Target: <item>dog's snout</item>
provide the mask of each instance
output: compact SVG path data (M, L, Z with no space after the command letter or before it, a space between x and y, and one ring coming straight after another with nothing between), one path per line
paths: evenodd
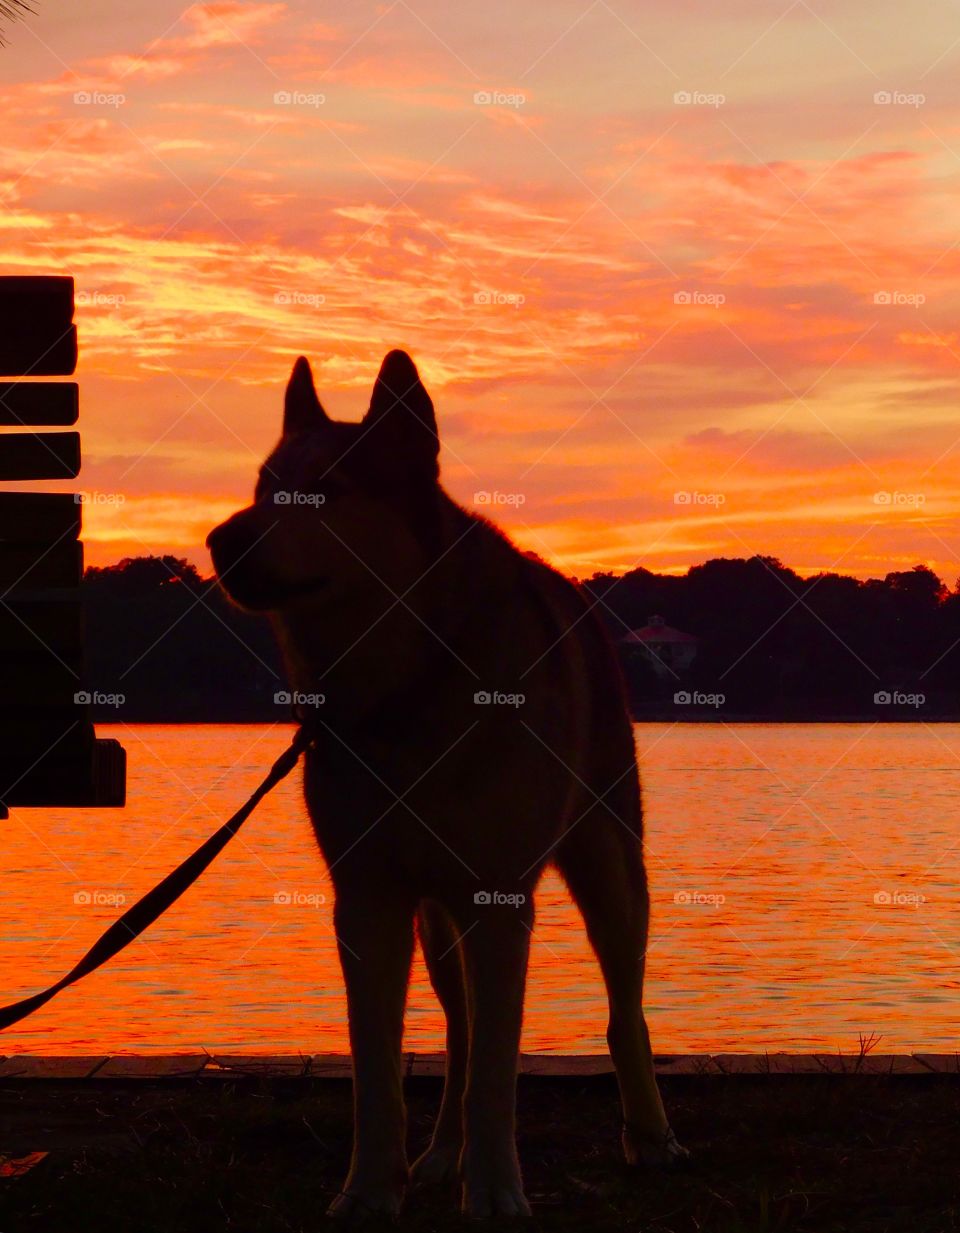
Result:
M256 541L255 529L251 526L249 521L240 515L236 515L213 529L208 535L206 543L212 555L215 567L218 572L236 562L249 553Z

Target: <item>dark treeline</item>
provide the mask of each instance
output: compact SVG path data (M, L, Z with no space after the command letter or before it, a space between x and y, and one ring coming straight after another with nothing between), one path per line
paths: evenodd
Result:
M923 565L868 581L832 574L803 579L772 557L711 560L681 576L658 575L642 569L617 577L599 574L583 583L614 640L647 624L652 614L699 640L693 662L673 671L639 647L620 646L632 703L638 717L698 718L931 719L960 716L960 589L950 590ZM170 557L144 557L86 571L83 587L87 624L89 690L116 697L95 707L99 720L223 722L284 718L287 709L274 697L286 687L267 621L236 611L213 583L185 561Z
M276 719L283 710L272 701L284 684L279 658L267 620L241 612L228 601L213 579L204 579L190 563L170 556L127 559L112 567L86 569L83 582L88 689L97 694L122 698L120 704L95 702L94 717L104 721L240 722Z
M746 559L715 559L690 569L685 576L662 576L640 569L620 577L596 576L583 584L596 599L613 638L645 624L652 613L662 615L667 623L700 639L695 660L685 674L656 673L642 652L625 653L624 662L635 714L689 717L690 709L712 711L720 718L738 715L761 718L825 718L926 719L960 715L960 589L951 591L924 565L865 581L833 573L803 579L772 556ZM710 701L676 706L674 697L677 692L720 696Z

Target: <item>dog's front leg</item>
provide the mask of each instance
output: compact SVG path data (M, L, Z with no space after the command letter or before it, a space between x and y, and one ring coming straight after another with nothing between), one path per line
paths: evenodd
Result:
M369 887L346 890L338 889L334 915L340 958L346 985L354 1079L354 1144L350 1170L340 1195L332 1203L328 1215L353 1224L375 1214L398 1215L408 1176L405 1142L405 1112L402 1088L402 1038L404 1011L413 946L414 904Z
M463 1185L463 1212L470 1217L482 1219L529 1215L530 1210L524 1195L515 1140L516 1081L527 965L533 913L529 894L521 905L498 902L474 906L475 924L465 930L462 942L469 993L470 1037L467 1086L464 1098L464 1146L460 1165Z

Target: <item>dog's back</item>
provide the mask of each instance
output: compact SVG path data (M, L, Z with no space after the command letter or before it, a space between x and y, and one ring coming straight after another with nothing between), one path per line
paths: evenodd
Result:
M379 635L406 669L365 712L362 721L345 731L320 725L317 744L308 758L307 798L320 843L335 878L375 876L380 861L390 875L409 878L423 894L438 895L467 883L532 885L566 829L589 813L592 802L617 784L625 824L639 837L639 800L632 736L618 667L604 629L583 592L541 561L519 552L496 528L445 499L440 514L443 529L438 560L383 625ZM351 680L348 661L334 688L354 696L369 690L369 677ZM356 848L358 813L385 819Z

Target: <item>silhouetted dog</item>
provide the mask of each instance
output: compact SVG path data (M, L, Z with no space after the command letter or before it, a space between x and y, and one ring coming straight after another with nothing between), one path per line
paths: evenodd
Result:
M668 1126L657 1088L641 1002L648 914L635 751L616 661L583 593L553 570L520 552L489 523L458 506L438 484L438 433L432 404L410 357L395 350L384 361L362 423L333 422L320 406L307 360L298 359L287 387L282 439L260 471L254 502L212 532L208 541L222 586L239 605L270 614L314 739L304 765L306 802L335 889L335 924L347 992L355 1081L355 1138L351 1170L330 1214L348 1220L398 1211L408 1181L401 1055L403 1017L416 920L432 982L447 1017L447 1079L432 1144L411 1169L416 1184L461 1177L464 1212L479 1217L527 1213L514 1139L516 1075L534 890L546 863L556 864L580 909L604 975L609 999L608 1040L623 1100L625 1154L631 1163L669 1163L682 1154Z

